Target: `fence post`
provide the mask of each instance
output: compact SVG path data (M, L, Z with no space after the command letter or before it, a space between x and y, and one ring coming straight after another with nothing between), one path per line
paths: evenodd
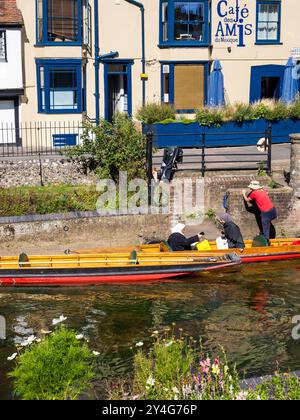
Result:
M268 127L266 134L267 144L268 150L267 169L267 174L270 176L272 172L272 124L273 123L269 122Z
M206 168L205 163L205 149L206 135L204 129L202 129L202 154L201 169L202 177L206 176L205 175Z
M148 206L150 207L152 203L152 184L153 174L152 170L153 162L153 133L152 131L148 131L146 135L146 165L147 175L148 195Z

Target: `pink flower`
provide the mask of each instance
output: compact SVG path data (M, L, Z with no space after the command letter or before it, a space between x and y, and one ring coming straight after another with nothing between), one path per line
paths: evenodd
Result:
M214 363L215 365L219 365L220 363L218 358L214 358Z

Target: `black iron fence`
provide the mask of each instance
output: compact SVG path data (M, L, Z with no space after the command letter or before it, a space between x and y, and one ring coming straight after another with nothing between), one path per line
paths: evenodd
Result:
M272 147L273 139L272 126L270 125L267 130L263 131L235 132L226 132L226 136L221 132L212 134L203 132L199 135L199 133L178 133L178 141L174 133L169 134L163 133L163 142L160 135L151 131L147 131L147 169L148 179L152 178L153 170L159 170L163 157L163 148L155 146L163 143L170 144L171 143L183 149L183 160L175 170L183 171L187 170L194 171L200 171L203 177L207 171L255 170L271 174L272 168ZM184 142L189 143L189 135L193 144L197 135L197 147L187 147L181 143L180 139L185 138ZM168 142L168 136L173 139Z
M0 157L13 157L24 156L47 155L60 155L76 145L80 144L81 138L85 128L81 121L74 121L54 122L43 122L23 123L18 126L4 123L0 124Z

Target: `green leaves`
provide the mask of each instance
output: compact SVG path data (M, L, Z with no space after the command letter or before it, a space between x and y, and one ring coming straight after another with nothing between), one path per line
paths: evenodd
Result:
M42 342L33 344L22 353L17 360L17 367L8 375L13 379L15 392L25 400L72 400L77 399L82 392L88 389L90 382L94 378L93 366L92 362L93 358L92 354L85 343L76 339L76 334L62 326L53 333L45 338Z
M173 106L167 104L155 103L148 103L143 107L139 108L135 117L140 121L145 124L152 124L163 121L168 120L175 120L175 110Z
M146 144L143 134L139 131L131 118L124 114L117 114L112 124L103 119L98 126L87 125L84 133L82 137L82 144L68 151L70 156L79 158L85 168L94 169L101 179L111 178L117 182L120 171L127 171L129 180L136 177L145 178Z

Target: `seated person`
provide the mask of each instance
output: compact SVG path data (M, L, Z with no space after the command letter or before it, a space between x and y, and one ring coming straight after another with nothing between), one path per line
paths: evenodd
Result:
M205 237L205 233L203 232L202 231L199 235L199 241L196 245L196 249L199 251L207 251L211 250L211 247L208 240Z
M232 217L227 213L223 213L225 214L221 214L217 217L217 221L223 226L224 230L224 234L228 242L228 248L231 249L243 249L245 248L245 244L239 226L234 223Z
M180 223L179 223L172 229L172 233L168 239L168 243L173 251L180 251L191 250L191 245L194 243L199 242L200 238L200 235L196 235L190 238L186 238L184 234L185 226L184 224Z

